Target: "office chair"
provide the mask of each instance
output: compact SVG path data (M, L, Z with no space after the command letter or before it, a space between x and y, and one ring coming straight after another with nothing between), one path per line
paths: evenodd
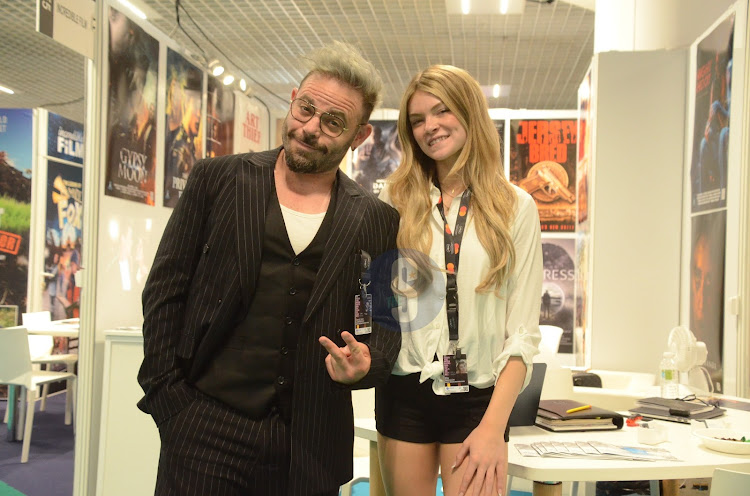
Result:
M735 496L747 493L750 482L750 473L739 472L726 469L721 469L717 468L714 471L711 483L710 492L710 496Z
M25 410L25 418L21 459L21 463L26 463L28 459L35 407L35 401L37 397L37 390L40 385L66 380L71 387L67 389L66 408L66 419L73 417L75 406L75 385L76 375L68 372L58 372L33 370L28 343L27 330L21 326L12 328L0 329L0 384L5 384L9 386L21 386L21 410ZM9 403L7 409L8 410L14 406ZM18 416L22 419L23 415Z

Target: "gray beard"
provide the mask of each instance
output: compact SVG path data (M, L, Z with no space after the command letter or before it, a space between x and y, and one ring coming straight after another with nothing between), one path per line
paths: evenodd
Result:
M282 128L282 139L284 147L286 164L290 171L303 174L317 174L330 172L338 168L345 154L348 147L351 143L344 147L341 156L337 157L328 149L324 154L322 158L316 161L309 159L302 154L293 154L289 145L290 139L285 121ZM318 144L304 142L310 146L316 147Z

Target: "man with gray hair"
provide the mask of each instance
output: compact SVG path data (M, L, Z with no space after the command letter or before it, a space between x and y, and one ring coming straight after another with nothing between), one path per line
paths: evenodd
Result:
M374 67L349 46L337 42L313 55L310 71L291 95L290 106L282 127L283 146L270 151L204 159L195 165L164 233L143 294L145 357L137 378L146 394L137 405L157 422L161 443L156 495L334 495L352 475L353 416L350 391L386 382L400 347L400 334L370 309L383 307L380 294L368 293L369 264L375 257L395 249L399 218L396 211L363 190L338 169L348 150L357 148L373 130L367 119L378 101L382 83Z

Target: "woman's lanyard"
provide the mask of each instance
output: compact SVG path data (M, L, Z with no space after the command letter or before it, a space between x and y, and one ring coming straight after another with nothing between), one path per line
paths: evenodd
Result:
M459 334L458 325L458 299L456 275L458 271L460 248L465 229L471 194L468 187L461 196L458 215L455 226L455 232L452 232L446 217L442 197L442 193L438 202L437 207L444 223L444 238L445 260L447 276L446 289L446 309L449 331L450 346L449 353L443 356L443 373L445 380L445 390L449 393L460 393L469 391L466 355L461 353L458 343Z

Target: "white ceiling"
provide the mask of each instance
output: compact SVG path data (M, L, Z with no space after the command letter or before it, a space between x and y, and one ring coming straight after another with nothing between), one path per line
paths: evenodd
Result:
M237 75L242 71L256 82L250 82L253 93L273 108L284 109L292 89L305 73L300 57L336 38L355 44L380 71L386 85L382 107L397 108L401 93L414 74L431 64L446 63L465 68L483 85L511 85L508 96L490 100L490 107L541 109L572 109L576 107L577 89L593 55L594 23L593 0L547 1L527 0L523 15L456 15L447 13L444 0L181 0L180 27L175 19L175 2L171 0L138 0L153 17L149 19L155 26L187 49L200 63L218 57ZM83 121L84 58L35 31L36 2L32 0L3 0L0 4L0 83L19 91L11 97L0 93L0 107L44 107L73 119ZM182 28L197 42L199 48L184 34ZM112 4L126 10L114 0Z

